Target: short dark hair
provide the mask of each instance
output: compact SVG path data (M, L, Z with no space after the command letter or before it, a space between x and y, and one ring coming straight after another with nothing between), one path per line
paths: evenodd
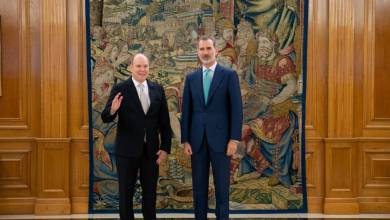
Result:
M215 47L215 38L213 36L203 35L199 37L198 42L198 47L199 45L200 40L201 41L205 41L210 40L213 42L213 46Z

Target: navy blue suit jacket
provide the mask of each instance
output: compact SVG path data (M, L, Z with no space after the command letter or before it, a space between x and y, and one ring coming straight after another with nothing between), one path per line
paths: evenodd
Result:
M181 143L190 142L193 153L199 152L205 133L210 148L215 152L225 152L229 140L240 140L243 120L243 115L241 95L238 76L234 70L226 68L217 63L214 73L209 92L207 103L205 103L203 89L203 79L202 67L187 75L185 82L182 106L181 125Z

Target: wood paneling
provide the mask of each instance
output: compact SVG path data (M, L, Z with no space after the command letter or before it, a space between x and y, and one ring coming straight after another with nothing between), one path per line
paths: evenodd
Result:
M375 7L371 9L375 10L373 19L375 24L374 28L375 38L374 40L375 44L374 49L375 47L374 78L374 118L379 119L386 119L388 125L390 121L390 112L388 109L390 105L390 64L389 60L390 52L390 45L388 42L390 38L390 15L389 10L390 6L390 2L386 0L375 0Z
M84 139L73 139L71 145L71 174L72 172L70 183L71 191L71 195L72 213L84 213L88 212L88 207L87 202L88 204L89 176L89 148L88 144L89 144L88 140Z
M375 152L365 151L364 162L365 167L364 172L365 183L364 187L371 188L390 188L390 157L389 152L385 152L383 151Z
M388 93L389 89L390 77L388 73L390 67L387 61L387 57L390 52L390 46L385 37L390 34L389 23L390 25L390 17L386 11L386 7L390 6L387 1L375 0L377 1L365 1L363 14L364 14L363 32L364 36L363 40L364 46L363 81L364 81L362 94L363 98L363 131L362 129L363 136L386 137L390 136L390 126L389 95Z
M326 139L326 145L325 154L326 160L325 164L326 188L326 196L332 198L338 197L341 198L345 197L346 198L354 197L356 193L356 189L355 184L357 181L357 175L354 171L357 166L356 154L357 148L355 139Z
M312 212L323 212L324 188L324 143L323 139L327 136L327 110L328 106L327 99L328 93L326 85L328 81L328 2L320 0L311 0L309 6L308 34L307 63L306 90L306 119L305 123L306 141L306 164L308 204L308 209Z
M69 161L69 139L62 139L64 140L56 139L37 139L38 149L38 165L37 169L38 187L38 195L41 196L64 197L68 195L69 185L67 179L69 175L69 170L67 169Z
M336 138L353 137L353 98L353 89L354 71L353 73L354 53L354 34L353 15L354 10L353 5L354 0L329 0L329 60L328 83L328 137Z
M57 138L40 138L36 140L37 142L37 196L37 200L35 206L35 214L70 214L69 184L69 167L70 149L69 151L70 142L70 138L55 139Z
M7 213L11 214L22 213L34 213L36 190L36 148L34 136L38 134L39 122L39 87L38 68L40 64L34 63L31 55L37 53L37 48L40 44L39 33L35 28L39 26L39 22L35 13L37 8L33 1L25 0L18 0L12 1L0 0L0 12L2 23L2 36L1 77L2 96L0 96L0 168L1 172L0 176L0 213Z
M0 12L2 23L2 53L7 55L2 57L2 75L3 73L2 82L2 96L0 96L0 106L8 106L0 111L0 118L15 119L20 119L21 117L20 106L22 103L20 91L19 82L23 76L22 69L23 64L20 57L25 54L22 47L23 42L26 38L23 39L19 30L24 29L21 25L20 21L21 21L20 17L24 14L21 8L22 0L11 1L2 0L0 3Z
M67 3L68 9L67 26L68 30L67 32L69 48L68 49L68 73L69 109L69 116L70 136L73 138L83 138L88 139L88 87L86 67L86 37L84 5L85 1L73 0L68 0Z
M381 213L385 212L388 213L390 209L390 172L389 174L390 166L390 139L386 138L372 138L368 139L361 139L359 147L359 160L360 162L358 166L361 171L359 178L359 198L360 212L365 213Z
M358 162L358 175L359 179L358 184L359 207L361 213L378 213L389 212L390 208L390 188L389 184L390 176L389 170L390 158L389 150L390 144L390 122L389 118L390 112L388 101L388 94L385 94L389 88L388 84L390 79L388 72L387 55L390 51L389 43L385 40L390 31L390 17L388 13L390 6L389 1L377 0L361 0L357 1L355 15L356 15L355 34L357 41L355 44L358 51L363 51L363 53L355 53L355 84L357 87L355 91L356 95L354 96L356 104L355 111L355 124L356 136L363 136L359 139Z
M42 52L41 59L42 64L41 79L41 101L42 105L41 112L42 117L41 132L42 137L54 138L67 137L68 124L67 117L67 47L67 22L66 17L67 7L66 0L58 0L54 1L50 0L42 0L41 4L42 16L42 30L42 44L41 48Z
M324 143L322 139L318 139L316 140L306 140L306 174L307 178L306 179L308 199L308 209L312 212L323 212L324 188L324 177L325 173L324 162Z
M69 135L72 139L71 146L70 166L72 175L70 181L71 213L84 213L88 212L89 172L89 152L88 129L88 88L86 66L86 35L84 1L74 0L67 0L68 11L67 26L68 45L68 86L69 104L68 108L69 112Z
M14 196L9 198L3 199L0 200L0 213L3 214L29 214L34 213L35 201L35 197L16 197Z
M32 136L38 125L38 105L36 105L37 97L37 90L39 83L35 78L35 74L31 69L31 63L30 54L36 51L30 46L35 43L40 44L36 41L35 34L30 32L31 25L37 25L35 20L30 21L30 5L28 0L18 0L12 1L0 0L0 11L2 26L2 42L1 71L2 94L0 97L0 104L1 108L0 115L0 136L11 137Z
M356 165L356 141L354 138L354 67L354 25L355 9L354 0L329 0L329 60L328 83L328 135L325 145L325 196L324 213L331 213L345 212L350 213L358 213L357 190L356 182L357 174L353 170Z
M307 63L306 92L306 119L305 124L306 132L306 136L311 138L316 137L324 138L327 134L327 122L326 124L327 116L327 86L326 88L328 73L328 11L323 9L328 9L328 1L312 0L309 5L309 13L308 34Z
M361 161L359 167L362 171L362 175L360 175L359 184L360 190L359 194L363 197L390 197L390 139L380 139L372 140L366 139L368 140L363 140L360 144L360 150L359 161Z
M41 12L41 50L41 62L40 85L41 118L40 137L36 139L37 143L37 156L38 160L37 169L37 198L35 206L35 214L70 214L69 181L70 138L68 138L68 113L67 109L68 99L68 80L67 71L68 67L67 58L67 0L41 0L39 9Z
M36 160L35 160L33 140L26 139L22 140L18 139L1 139L0 142L0 197L24 196L26 197L30 196L34 196L35 186L35 173L36 168L35 166Z

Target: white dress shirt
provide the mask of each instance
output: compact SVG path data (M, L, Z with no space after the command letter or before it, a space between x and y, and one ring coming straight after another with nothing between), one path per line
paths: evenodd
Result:
M206 67L202 65L202 70L203 76L204 78L205 72L208 68L209 69L211 70L210 75L210 79L212 79L215 71L216 65L217 67L217 62L215 62L211 67L207 68Z
M143 86L144 86L143 91L146 97L147 97L148 105L149 107L150 105L150 99L148 89L147 81L145 80L146 81L142 82ZM132 79L132 80L134 84L137 91L137 93L140 100L140 92L141 92L139 87L139 83L140 85L141 83L137 81L133 78Z

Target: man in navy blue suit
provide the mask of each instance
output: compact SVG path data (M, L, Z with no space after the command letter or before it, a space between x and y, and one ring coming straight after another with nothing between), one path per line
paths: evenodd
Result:
M181 122L181 141L184 145L184 154L191 155L193 190L195 215L196 219L207 219L208 203L209 167L211 162L213 176L215 189L216 205L215 212L217 219L229 219L229 197L230 175L230 158L236 151L239 139L240 141L243 117L242 103L238 77L235 71L217 64L216 59L216 51L213 38L207 37L203 37L199 39L197 51L199 59L202 63L202 67L187 75L185 82L183 98Z

